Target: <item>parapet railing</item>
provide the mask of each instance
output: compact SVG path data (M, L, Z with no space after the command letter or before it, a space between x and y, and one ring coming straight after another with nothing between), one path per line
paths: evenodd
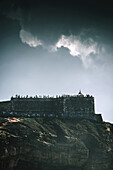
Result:
M59 96L61 95L51 96L47 95L49 96L42 95L44 96L41 95L37 96L39 95L31 96L27 96L29 95L23 96L17 95L13 97L12 95L11 100L14 99L33 99L40 98L38 99L42 98L46 98L44 99L48 98L52 99L53 98L69 98L82 97L89 98L93 98L93 96L91 95L84 95L86 96L82 95L63 95Z

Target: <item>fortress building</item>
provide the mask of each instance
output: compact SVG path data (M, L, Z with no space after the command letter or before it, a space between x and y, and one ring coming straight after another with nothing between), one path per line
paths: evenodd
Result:
M96 121L101 122L102 120L101 114L95 114L94 99L95 98L89 95L84 96L80 90L78 94L79 95L65 95L53 97L45 96L41 97L41 96L30 97L26 96L27 97L21 97L17 95L15 96L17 97L11 97L11 100L9 101L4 102L0 102L0 108L1 114L6 113L13 114L19 116L26 116L31 117L35 116L42 117L53 117L72 118L83 118Z

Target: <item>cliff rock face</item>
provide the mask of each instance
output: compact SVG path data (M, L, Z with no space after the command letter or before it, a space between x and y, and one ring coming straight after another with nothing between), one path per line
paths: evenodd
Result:
M32 118L16 118L0 118L0 170L32 170L30 169L39 170L61 170L65 169L70 170L113 170L113 125L105 122L101 123L94 122L87 120L83 119L79 120L75 119L54 119Z

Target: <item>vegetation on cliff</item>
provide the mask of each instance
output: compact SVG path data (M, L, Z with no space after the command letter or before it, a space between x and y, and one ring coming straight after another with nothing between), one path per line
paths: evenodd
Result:
M0 118L0 170L19 170L21 169L28 170L32 169L37 170L49 170L50 168L56 170L61 170L65 169L70 170L76 170L74 169L81 170L113 170L113 125L107 122L99 123L83 119L79 120L75 119L55 119L33 118L16 118Z

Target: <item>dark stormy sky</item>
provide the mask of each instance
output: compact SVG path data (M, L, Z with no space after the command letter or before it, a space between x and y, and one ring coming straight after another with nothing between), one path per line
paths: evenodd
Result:
M95 97L96 107L96 113L102 113L105 121L113 122L113 48L113 11L112 6L108 1L100 0L96 1L92 0L57 1L55 0L51 1L25 0L4 0L0 2L0 100L9 100L12 95L19 94L23 96L28 94L29 96L34 95L54 95L69 94L73 95L77 94L80 89L82 90L83 94L90 94Z

